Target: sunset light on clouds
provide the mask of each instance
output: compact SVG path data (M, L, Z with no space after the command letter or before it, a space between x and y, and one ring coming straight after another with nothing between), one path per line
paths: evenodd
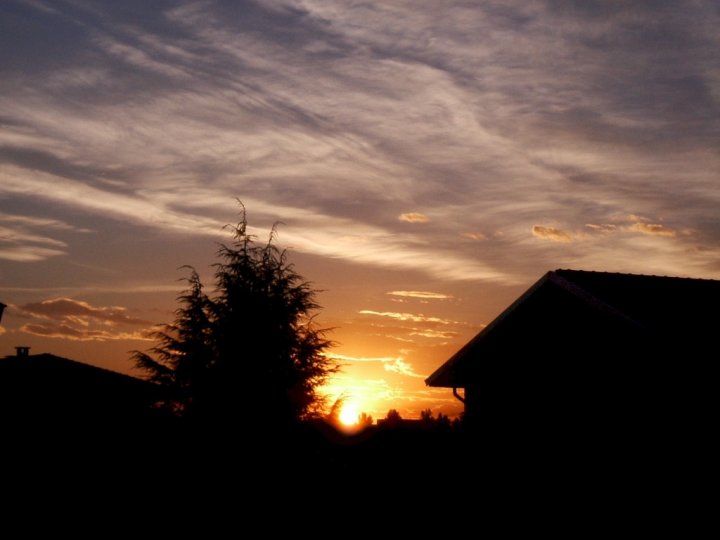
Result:
M149 348L153 326L171 321L186 264L210 278L218 242L229 240L223 225L236 222L242 200L253 232L263 241L278 222L278 240L300 273L321 291L319 321L337 344L331 352L345 367L328 387L329 396L351 395L358 410L382 417L391 407L410 417L427 407L456 415L461 405L446 391L427 388L423 380L546 271L559 267L720 279L720 10L715 2L521 2L347 2L343 0L303 0L116 2L9 0L0 4L0 298L7 306L0 330L0 357L21 345L134 374L128 351Z

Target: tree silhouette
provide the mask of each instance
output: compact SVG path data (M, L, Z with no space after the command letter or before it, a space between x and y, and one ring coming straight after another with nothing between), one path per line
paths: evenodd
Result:
M395 408L389 410L385 418L385 425L389 427L397 427L402 422L402 418L400 414Z
M150 379L167 387L170 396L167 405L183 416L206 421L249 421L248 412L257 411L255 421L266 426L281 427L318 414L324 404L317 388L339 369L337 363L322 353L332 344L325 337L325 330L316 328L312 318L319 307L315 300L315 292L287 261L286 252L275 247L276 232L274 227L267 244L257 245L253 236L248 234L244 206L241 221L232 228L233 243L221 246L218 253L221 262L215 264L215 292L211 297L205 293L198 274L192 268L188 290L177 299L181 304L174 322L155 334L159 344L147 353L135 352L134 357L138 366L147 372Z
M361 428L365 428L369 427L373 425L373 420L372 416L364 412L361 412L361 413L358 420L358 424Z
M176 320L171 324L165 325L164 329L153 334L160 344L150 350L156 358L141 352L134 353L137 366L147 372L150 380L166 388L167 399L161 404L174 412L183 415L196 415L198 410L203 408L204 395L209 391L209 376L215 363L215 352L213 326L214 310L213 303L204 292L199 276L195 270L190 267L191 275L187 280L189 287L178 299L183 306L176 310Z
M346 393L341 393L333 402L325 418L328 422L336 426L340 425L340 413L347 399Z
M433 417L432 410L428 408L429 409L422 410L420 415L421 425L426 429L432 429L445 430L450 429L452 423L449 417L441 412L438 412L437 417Z

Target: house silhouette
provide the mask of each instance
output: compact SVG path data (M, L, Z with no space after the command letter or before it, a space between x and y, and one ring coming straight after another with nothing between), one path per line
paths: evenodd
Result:
M716 420L714 367L720 323L720 281L571 270L549 271L485 328L425 380L429 386L452 388L455 395L464 402L467 427L476 433L501 438L543 440L591 440L665 443L700 438Z
M44 423L55 426L66 424L110 423L124 421L131 421L149 418L155 414L153 405L161 398L161 393L155 384L123 374L50 354L30 355L30 347L16 347L17 354L0 359L0 419L4 424L21 423L27 425L34 423Z

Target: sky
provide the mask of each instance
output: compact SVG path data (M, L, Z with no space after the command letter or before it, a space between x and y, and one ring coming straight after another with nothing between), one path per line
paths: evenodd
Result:
M425 408L456 415L461 406L448 389L427 389L423 380L548 270L566 268L720 279L720 5L715 1L360 1L338 0L156 1L3 0L0 11L0 300L8 305L0 329L0 356L21 345L133 374L130 351L149 349L152 325L170 322L190 264L210 286L219 242L230 240L224 225L237 222L241 199L253 232L264 242L274 222L297 270L318 289L319 321L337 345L330 351L345 367L325 390L331 399L340 395L377 418L393 407L409 418Z

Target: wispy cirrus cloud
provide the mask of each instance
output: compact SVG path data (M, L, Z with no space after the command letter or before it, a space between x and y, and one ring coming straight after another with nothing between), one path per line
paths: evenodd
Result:
M454 297L448 294L425 291L409 291L400 290L396 291L391 291L386 294L396 297L407 298L411 298L423 300L444 300L451 299Z
M282 218L295 226L282 231L282 240L298 249L319 255L345 259L372 265L411 269L420 268L446 279L481 279L501 281L514 281L514 276L496 271L482 262L448 253L441 258L431 256L432 250L412 239L400 237L385 229L292 207L272 205L252 199L244 199L245 204L256 213L274 220ZM225 223L216 218L204 217L202 210L212 205L225 204L230 210L232 198L200 189L188 190L197 197L180 200L176 194L152 189L141 190L133 196L105 191L76 181L60 179L39 173L29 181L10 171L0 171L0 193L22 195L30 193L72 207L80 207L87 211L119 219L123 218L143 226L156 228L167 233L180 233L204 236L219 237Z
M55 219L51 219L35 216L11 214L0 212L0 223L12 224L30 228L41 228L45 230L75 231L87 233L92 231L86 228L80 228L65 222Z
M364 315L387 318L399 321L408 322L434 323L443 325L460 324L455 321L450 320L437 317L427 316L420 314L397 312L392 312L384 311L382 312L370 310L362 310L358 313Z
M382 364L384 370L390 372L409 377L418 378L424 378L427 376L416 373L413 367L403 356L391 357L355 357L344 355L331 353L326 356L344 362L352 362L369 363L374 362Z
M80 329L64 324L47 324L29 323L20 327L20 332L32 335L51 338L66 339L72 341L112 341L116 340L151 341L154 339L149 331L120 332L105 330Z
M14 245L11 243L0 241L0 259L16 262L37 262L46 260L52 257L60 256L65 254L64 250L36 246L20 245Z
M399 374L404 376L416 378L420 378L424 379L427 375L417 374L410 363L401 358L397 358L394 362L386 363L383 366L385 370Z
M65 241L49 236L54 231L72 231L89 232L85 229L78 229L68 224L58 220L11 214L0 212L0 259L18 262L38 262L53 257L66 254L68 245Z
M673 238L678 235L677 231L662 224L638 222L631 225L630 228L634 231L649 235L659 236Z
M331 352L326 354L327 357L344 362L362 362L360 363L372 362L387 363L394 362L400 357L393 357L387 356L377 357L355 356L350 356Z
M392 242L380 244L396 257L376 256L340 245L323 248L326 237L304 239L317 255L400 269L418 267L436 277L518 281L547 252L533 251L531 266L515 255L514 228L530 230L543 215L557 215L567 234L630 205L658 214L668 206L681 229L704 229L703 242L716 242L717 231L707 223L718 197L709 172L717 168L714 122L719 109L713 95L714 14L698 4L684 10L679 20L671 8L655 13L642 39L628 30L650 13L639 7L559 10L553 3L473 6L450 2L439 19L433 7L404 3L348 6L337 2L246 2L242 18L226 3L183 4L166 10L140 4L125 14L102 5L78 6L64 15L39 2L26 6L27 35L14 36L0 111L3 127L0 142L10 148L4 163L18 168L2 179L12 199L33 197L120 219L131 216L146 225L211 234L224 220L217 206L189 212L187 206L153 204L157 195L190 193L205 185L226 202L235 196L277 207L280 219L306 208L324 221L343 220L340 237L356 235L355 228L371 228ZM64 55L48 47L26 72L15 71L10 60L34 31L55 33ZM433 219L401 209L433 205ZM483 240L489 248L479 253L458 239ZM421 234L397 223L397 216L423 225ZM538 237L567 242L566 237L542 230ZM660 34L673 48L650 46ZM535 61L552 49L554 64ZM467 230L505 231L505 237L487 235ZM615 248L628 251L632 244L624 239ZM682 173L682 194L673 182ZM18 9L5 8L10 22Z
M434 339L438 339L447 340L452 339L458 335L458 332L446 330L422 329L424 330L415 330L410 332L410 336L417 336Z
M431 347L444 346L456 338L461 332L465 334L478 328L477 324L471 325L467 323L446 318L416 313L385 311L361 310L359 314L372 319L371 328L374 332L370 335L388 339L408 345L413 344L424 347Z
M91 305L90 303L69 298L55 298L38 302L25 304L17 307L18 313L40 318L54 320L68 320L79 321L86 325L88 320L93 320L103 324L114 325L118 324L147 326L153 323L127 314L127 308L115 306L111 307L99 307Z
M349 267L368 277L346 285L339 271L320 287L342 291L344 309L355 313L365 306L368 287L383 297L386 290L441 290L457 298L442 308L458 308L475 286L492 293L532 282L542 270L559 266L720 278L720 192L717 187L720 112L718 58L720 16L713 3L495 2L368 2L298 0L214 1L165 4L127 0L121 10L110 0L90 3L0 2L0 210L16 217L0 222L0 276L16 290L54 290L69 296L92 287L105 291L163 281L160 275L185 262L204 267L213 255L201 245L226 237L221 226L237 219L236 197L246 202L253 233L265 239L272 223L281 220L280 243L298 254L303 273L325 276L322 265ZM444 340L438 333L456 328L437 321L364 314L373 323L392 322L398 340ZM111 331L105 323L90 318L93 331ZM450 320L446 309L422 317ZM33 319L32 324L67 324L57 319ZM397 313L378 304L375 313Z

